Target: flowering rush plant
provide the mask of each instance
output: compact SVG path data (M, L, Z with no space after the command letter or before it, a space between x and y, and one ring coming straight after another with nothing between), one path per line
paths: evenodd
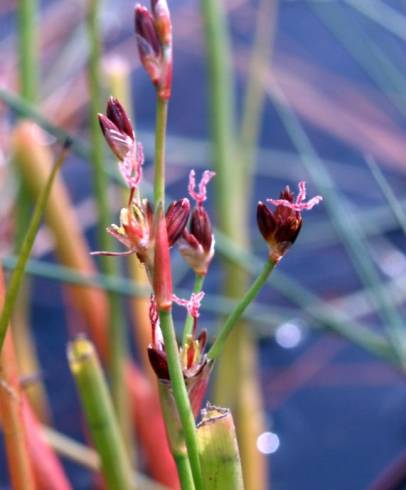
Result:
M198 181L194 170L189 175L188 195L165 205L165 138L167 114L172 82L172 25L166 0L151 0L151 11L140 5L135 6L135 31L140 60L156 90L157 105L154 168L154 200L146 199L140 191L144 158L142 144L138 141L132 124L123 106L116 98L110 97L105 114L98 114L100 125L106 141L118 161L118 166L128 190L128 200L119 217L119 223L110 225L107 230L125 249L119 252L99 251L92 254L115 256L135 254L145 268L152 290L149 312L151 328L151 342L148 348L148 356L159 383L160 398L170 446L174 455L182 450L186 456L186 464L178 465L181 486L185 489L215 488L206 483L215 479L214 471L219 471L209 456L215 454L215 449L210 446L212 438L207 436L207 426L214 421L224 421L229 414L223 409L208 408L202 415L203 420L199 426L196 422L214 364L221 354L228 336L247 307L252 302L272 271L297 238L302 226L302 211L311 209L323 199L319 195L306 202L306 185L304 181L299 182L297 198L289 187L285 187L278 199L269 199L257 205L257 221L259 230L268 245L268 257L260 274L234 309L225 320L209 349L207 331L199 328L200 309L204 298L203 284L215 252L215 239L210 218L205 207L208 186L216 172L205 170ZM172 291L171 252L172 247L178 247L180 253L195 274L195 287L189 298L180 298ZM174 304L185 309L185 321L180 343L175 334L172 311ZM242 488L242 480L237 457L234 461L234 483L228 482L227 488ZM233 447L229 449L238 455L238 448Z

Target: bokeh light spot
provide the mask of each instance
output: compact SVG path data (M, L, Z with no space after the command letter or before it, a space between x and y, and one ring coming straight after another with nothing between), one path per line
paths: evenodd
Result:
M277 434L270 432L264 432L258 436L256 444L259 451L264 454L271 454L275 453L278 449L280 445L280 440Z

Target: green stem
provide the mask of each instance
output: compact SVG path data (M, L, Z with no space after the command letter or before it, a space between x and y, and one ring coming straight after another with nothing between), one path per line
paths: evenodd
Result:
M192 490L195 488L189 460L186 454L175 454L174 457L177 468L178 473L181 486L181 490Z
M245 310L254 299L264 285L275 266L276 262L268 260L265 264L261 272L239 303L228 317L221 329L215 341L207 354L208 358L213 360L217 358L223 349L228 336L233 328L241 317Z
M170 378L176 405L183 430L189 459L194 482L196 490L202 490L203 486L202 482L201 471L196 431L195 422L184 380L173 323L172 315L171 311L159 311L160 324L162 331L167 358Z
M193 321L194 323L193 317L189 314L187 314L187 315L184 326L183 333L183 345L186 345L187 339L192 333L193 329ZM195 280L193 289L193 293L197 294L197 293L201 292L205 278L205 275L197 274L195 276Z
M156 115L155 138L154 184L154 205L156 210L160 202L165 210L165 154L166 132L168 108L168 101L157 96L157 110Z
M87 23L87 29L89 44L88 81L89 88L90 132L91 145L90 156L93 167L94 190L98 217L98 222L102 224L99 228L98 243L101 250L111 250L113 246L111 238L105 231L105 227L111 220L107 191L109 180L104 168L104 152L103 148L104 142L96 114L100 111L102 105L101 74L101 37L98 24L99 0L88 0ZM113 400L122 434L126 441L128 449L131 453L131 427L129 409L128 396L124 381L124 362L127 355L124 318L120 299L118 295L110 292L109 297L110 314L109 329L110 348L109 359L109 368L111 379ZM116 276L118 271L118 263L106 257L101 257L101 269L106 276Z
M38 98L38 69L39 65L37 55L37 49L38 45L37 38L37 21L36 17L37 11L37 0L20 0L17 2L18 16L19 40L19 68L20 90L21 96L29 102L35 102Z
M35 104L38 99L39 76L37 22L37 15L38 7L37 0L20 0L17 2L18 28L19 67L18 71L19 77L19 90L21 97L31 104ZM33 205L29 191L29 187L23 176L21 171L19 171L19 185L16 203L15 237L14 248L16 252L20 250L29 224ZM25 287L21 292L20 302L17 306L25 320L29 318L28 309L28 299L30 295L30 284L26 282ZM20 328L24 329L25 333L24 337L28 338L30 334L27 321L19 322ZM33 347L31 350L33 359L36 358ZM27 346L33 345L28 342Z
M101 469L109 490L129 490L133 488L132 475L132 470L120 432L109 395L107 385L102 372L101 367L92 343L86 339L78 337L68 346L68 355L70 367L76 382L80 398L88 424L91 436L101 460Z
M4 306L1 313L0 320L0 353L2 348L7 330L15 303L21 286L27 262L37 233L40 225L41 219L45 209L54 179L66 156L67 149L65 148L53 167L44 189L42 190L36 203L32 217L26 234L22 243L21 249L16 266L11 276L5 298Z

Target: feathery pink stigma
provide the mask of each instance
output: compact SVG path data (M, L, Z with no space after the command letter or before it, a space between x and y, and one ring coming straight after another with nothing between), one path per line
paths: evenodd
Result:
M125 156L123 160L119 162L119 169L125 181L130 189L133 189L137 188L142 178L142 166L144 162L144 157L142 144L134 142Z
M284 206L289 208L296 212L300 212L304 210L310 210L321 201L323 200L322 196L316 196L306 202L303 201L306 199L306 185L305 181L300 181L298 185L299 192L295 203L291 202L285 199L267 199L267 201L277 206Z
M188 300L180 298L173 294L172 298L175 303L186 308L187 312L195 319L199 318L200 312L201 303L205 295L206 294L202 291L198 293L192 293L190 299Z
M204 171L202 177L198 186L198 192L195 191L196 185L195 175L196 175L194 170L190 170L188 190L190 196L196 201L197 205L201 205L207 198L207 186L211 179L215 176L215 172L207 170Z

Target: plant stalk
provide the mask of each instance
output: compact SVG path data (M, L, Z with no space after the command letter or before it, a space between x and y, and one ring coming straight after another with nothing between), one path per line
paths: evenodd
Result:
M165 156L166 136L166 132L168 109L168 101L157 96L157 110L156 115L155 138L154 182L154 206L156 210L160 202L162 204L162 208L165 209Z
M91 150L91 160L93 167L94 190L99 223L103 224L99 229L98 243L101 250L110 250L114 246L111 238L106 232L104 226L111 221L107 192L108 186L108 178L104 170L104 142L96 114L101 110L102 104L101 73L101 48L102 44L98 21L99 9L99 0L88 0L87 29L90 51L89 55L88 70ZM113 400L121 431L130 454L132 453L131 426L131 421L127 389L124 382L124 365L127 354L127 347L125 324L120 297L113 293L109 293L110 316L109 321L109 372L111 379L111 387ZM111 276L117 275L118 269L118 262L105 257L101 257L101 267L104 274Z
M220 355L224 347L226 341L233 328L241 317L245 310L257 295L268 279L268 278L277 263L269 259L265 264L261 272L239 303L227 318L220 331L215 341L207 354L209 359L214 360Z
M195 488L193 477L191 470L189 459L187 454L175 454L174 457L178 473L181 486L181 490L191 490Z
M158 383L159 394L163 417L165 422L167 436L171 453L173 455L176 465L180 484L182 490L191 490L195 489L193 477L185 443L182 426L176 406L170 382L159 380Z
M203 486L196 433L195 422L188 395L183 376L176 337L174 329L172 315L171 311L160 311L159 314L161 330L163 335L168 364L170 379L176 406L182 427L191 469L196 490L202 490Z
M38 98L39 75L38 71L39 63L37 54L38 50L37 21L36 17L38 8L37 0L20 0L17 2L19 49L19 71L20 93L23 98L30 102L35 102Z
M6 333L23 279L26 265L43 215L54 180L58 171L65 159L67 152L66 146L60 156L54 165L45 186L41 192L36 203L32 217L22 244L21 249L16 266L11 276L8 286L0 317L0 352L1 352Z

